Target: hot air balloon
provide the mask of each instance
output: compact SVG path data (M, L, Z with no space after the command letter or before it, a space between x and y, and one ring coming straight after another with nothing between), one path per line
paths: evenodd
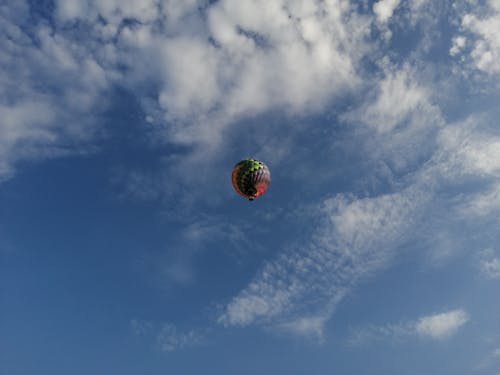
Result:
M263 194L269 186L271 180L269 168L261 161L254 159L244 159L235 165L232 172L232 184L237 193L247 198L251 201Z

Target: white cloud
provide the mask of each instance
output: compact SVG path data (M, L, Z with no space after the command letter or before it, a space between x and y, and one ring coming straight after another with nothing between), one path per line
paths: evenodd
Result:
M380 0L373 5L373 10L377 18L378 22L383 23L387 23L393 15L394 11L400 3L400 0Z
M111 81L137 94L156 142L166 142L192 146L186 154L167 165L165 173L189 189L203 177L185 172L201 169L208 162L219 158L232 147L227 140L242 131L241 121L270 113L279 113L290 117L306 117L324 110L332 101L359 88L365 59L376 46L369 41L373 16L360 14L357 3L345 0L311 0L303 1L287 0L265 1L241 0L223 0L215 2L158 0L141 2L108 0L64 1L56 1L56 23L62 30L77 25L85 28L86 40ZM274 137L264 135L274 131L264 122L257 131L246 132L245 138L254 137L253 150L267 150ZM286 121L284 132L295 133L296 122ZM282 160L291 153L292 147L284 147L281 142Z
M56 12L59 19L64 21L79 18L85 19L91 21L97 21L98 17L102 17L108 22L118 25L123 19L132 18L137 20L142 23L146 23L151 22L156 19L157 15L160 10L160 4L165 3L172 8L171 2L167 1L151 0L143 0L139 2L134 0L76 0L65 0L63 1L57 1L57 8Z
M431 1L429 0L410 0L409 3L410 8L412 13L418 13L424 10L425 6L431 3Z
M392 131L399 125L413 115L418 115L422 111L429 111L431 106L429 102L429 93L426 89L419 81L419 79L409 65L405 65L401 69L397 70L390 67L386 68L385 76L377 82L377 87L375 88L376 96L365 102L361 108L354 111L347 115L345 119L360 121L369 126L374 128L381 133L387 133Z
M490 130L486 129L481 129L481 125L488 122L486 118L472 116L465 121L449 125L442 129L438 137L440 151L436 155L436 159L441 158L437 163L441 169L440 173L452 178L456 178L461 176L472 175L483 177L496 177L500 175L500 137Z
M50 48L54 61L72 71L82 71L81 55L94 56L83 66L88 72L75 81L90 80L92 84L79 89L82 97L77 100L88 112L99 91L111 81L139 92L148 120L166 141L190 144L197 143L206 146L197 160L206 160L207 152L220 153L219 142L238 119L277 109L293 114L307 115L321 109L333 99L361 86L362 61L373 51L373 43L367 43L373 18L358 14L356 4L343 0L318 1L312 0L299 2L288 0L273 1L225 0L211 4L195 1L178 2L165 0L131 1L71 1L56 1L56 27L52 35L56 42ZM379 86L380 94L370 106L363 106L373 118L364 117L364 121L373 125L379 132L389 132L426 105L427 92L413 77L407 66L399 72L389 73ZM72 34L63 30L70 30L75 20L83 21L80 26L86 28L84 43L72 42ZM379 13L393 12L398 4L393 1L380 1L375 7ZM412 2L412 8L421 9L422 1ZM183 159L183 163L196 163L193 156ZM415 135L407 132L396 136L411 138ZM0 168L7 171L12 165L3 163ZM65 121L46 120L52 123Z
M459 208L462 213L466 216L473 217L483 217L491 215L495 215L500 212L500 183L496 183L498 184L494 184L484 191L476 194L471 194Z
M458 254L465 254L471 247L490 246L485 239L496 237L495 223L498 219L500 208L498 201L498 177L500 173L500 165L498 161L500 142L491 120L484 115L470 117L462 121L446 124L440 127L435 137L436 142L433 154L425 165L421 166L412 177L415 181L428 184L429 188L441 192L439 201L434 202L433 210L429 214L423 240L430 254L432 266L443 265L447 259ZM464 227L474 226L478 235L474 237L466 234Z
M453 56L457 55L465 46L466 42L466 38L463 36L457 36L452 39L452 46L450 49L450 55Z
M341 116L342 120L357 125L362 124L374 131L367 140L368 145L365 151L369 153L369 159L380 160L389 165L395 172L402 173L415 172L415 167L420 166L419 161L431 158L437 147L436 136L445 123L439 107L433 103L435 89L426 76L408 64L398 67L389 63L387 59L383 59L380 63L384 74L380 79L374 81L361 105Z
M157 119L159 123L168 122L165 127L168 138L179 142L213 144L219 142L221 133L236 119L278 108L294 113L317 110L333 97L353 88L360 82L357 72L359 62L370 46L363 40L369 33L369 19L357 14L355 7L345 0L295 2L286 0L275 1L223 0L203 7L203 15L198 10L199 3L192 1L180 10L170 1L131 2L105 1L90 1L84 2L58 2L59 22L70 22L77 18L91 23L96 36L103 37L103 25L97 21L99 15L113 25L118 42L115 47L111 42L107 46L114 52L105 56L107 63L123 63L130 69L121 79L133 87L148 78L155 82L159 92L151 94L158 98L157 106L166 117ZM139 20L139 24L121 25L126 18ZM176 23L172 30L171 17L183 17L183 22ZM83 6L87 11L75 10Z
M492 258L494 259L487 260L483 260L481 264L481 267L484 273L488 276L492 278L500 278L500 258Z
M488 353L478 364L475 368L475 370L478 370L483 371L487 369L492 371L495 369L495 365L497 364L500 359L500 348L495 348Z
M489 74L496 74L500 73L500 38L498 32L500 25L500 8L498 0L488 0L485 8L481 7L476 7L470 12L463 15L461 25L464 33L470 34L472 37L471 44L470 57L476 68ZM455 48L455 43L450 52L457 52L460 50ZM453 41L459 41L465 36L458 36Z
M221 62L218 57L216 49L208 44L200 38L184 38L180 37L168 42L163 51L163 59L166 67L165 78L168 84L159 95L159 104L166 110L173 113L175 117L183 119L190 117L192 113L201 114L208 112L215 106L215 102L221 94L217 81L218 66Z
M416 325L416 332L421 336L436 339L441 339L448 338L459 330L469 319L468 314L463 310L459 309L443 313L427 316L419 319Z
M92 113L98 109L102 102L102 93L109 86L105 72L86 48L56 33L45 25L28 25L29 8L25 2L18 2L16 7L0 6L0 24L8 35L0 40L0 158L0 181L13 175L17 162L24 160L42 159L84 151L88 142L95 136L95 131Z
M402 342L417 337L441 340L449 338L459 330L463 325L469 321L469 316L463 309L458 309L433 315L425 316L416 320L384 325L380 326L372 325L351 330L348 340L348 344L355 346L370 344L376 342Z
M500 258L496 256L495 252L491 249L487 249L480 253L480 261L479 263L481 272L487 277L493 279L500 278Z

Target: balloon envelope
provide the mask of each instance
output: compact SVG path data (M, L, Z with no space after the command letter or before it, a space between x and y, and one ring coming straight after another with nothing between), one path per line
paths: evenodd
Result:
M255 199L264 193L267 189L271 181L269 168L261 161L254 159L244 159L235 165L232 172L232 183L234 188L237 193L251 200Z

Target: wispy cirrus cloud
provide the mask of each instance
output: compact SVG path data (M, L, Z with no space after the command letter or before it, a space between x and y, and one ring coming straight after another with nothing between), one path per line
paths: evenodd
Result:
M440 149L435 158L440 158L438 165L442 174L449 178L462 178L468 176L474 176L488 178L494 178L498 176L500 172L500 136L497 129L491 125L492 119L485 116L480 115L476 116L471 116L463 121L452 124L450 124L439 133L438 140Z
M492 248L485 250L480 253L479 266L480 270L482 274L489 278L494 279L500 278L500 258Z
M493 183L480 192L475 194L471 194L463 203L460 207L462 214L467 216L486 217L494 215L500 211L500 184L496 183Z
M352 288L361 281L387 265L391 260L398 245L404 243L406 230L419 215L420 207L424 206L426 198L417 191L410 189L401 193L382 196L374 198L354 199L340 196L326 200L320 208L323 216L322 223L313 234L311 241L302 248L286 251L276 259L265 264L253 281L228 304L219 321L226 325L244 326L256 323L266 326L273 326L281 330L286 329L293 333L321 336L324 323L331 317L336 306Z
M170 239L162 248L145 251L139 257L138 262L143 273L157 288L168 290L171 288L194 287L198 284L196 259L203 255L208 251L215 252L217 256L227 256L238 262L246 258L250 252L258 252L261 248L261 244L251 238L260 231L245 223L228 222L222 217L203 217L184 219L177 217L172 219L173 224L178 228L177 234ZM179 224L182 220L186 221Z
M432 216L435 220L429 219L432 224L429 228L433 234L426 240L433 264L441 264L448 258L458 254L463 254L471 248L482 248L494 245L497 234L495 228L499 211L495 199L499 169L497 155L499 151L497 130L492 127L493 119L480 113L458 122L445 124L437 133L435 151L430 160L416 175L416 179L428 181L440 195L440 199L434 207ZM464 234L465 227L474 228L475 237Z
M435 87L425 73L409 64L394 64L384 58L380 63L381 69L381 76L373 80L367 91L365 99L360 102L359 106L341 115L342 121L369 130L365 140L366 145L367 159L383 162L388 166L393 174L400 175L408 175L416 172L421 166L422 161L432 158L439 146L436 141L438 136L446 122L435 97Z
M423 337L428 337L434 339L442 339L447 338L457 332L459 328L463 326L469 319L468 315L464 310L458 309L460 310L455 310L423 317L418 320L415 326L417 334Z
M159 332L157 336L157 343L161 351L170 352L180 350L199 345L203 342L204 338L204 334L200 332L194 330L190 330L185 332L179 332L175 326L171 324L164 324Z
M484 273L488 276L492 278L499 278L500 276L500 258L494 258L487 260L483 260L481 263L481 267Z
M464 309L457 309L441 313L425 316L415 320L379 326L372 325L352 330L347 344L354 346L372 344L378 342L387 342L398 343L419 337L424 339L443 340L451 337L471 319Z
M204 343L206 335L206 330L194 330L180 331L174 324L168 323L155 324L155 323L149 321L138 319L132 319L129 324L136 335L146 337L152 340L159 350L166 352L173 352L187 349L201 345Z
M364 101L361 107L345 115L345 120L350 121L358 121L374 129L380 133L388 133L394 130L398 126L404 125L406 121L412 117L417 117L419 121L423 119L420 116L426 112L431 114L430 91L423 85L417 72L409 65L404 65L400 68L392 65L387 61L386 63L382 62L384 73L383 77L375 81L375 87L370 91L371 97Z

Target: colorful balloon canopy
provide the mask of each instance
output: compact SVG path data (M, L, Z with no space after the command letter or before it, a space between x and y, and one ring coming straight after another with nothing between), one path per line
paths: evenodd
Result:
M237 193L247 198L251 201L263 194L269 186L271 180L270 176L270 172L267 166L261 161L254 159L244 159L235 165L232 172L232 184Z

